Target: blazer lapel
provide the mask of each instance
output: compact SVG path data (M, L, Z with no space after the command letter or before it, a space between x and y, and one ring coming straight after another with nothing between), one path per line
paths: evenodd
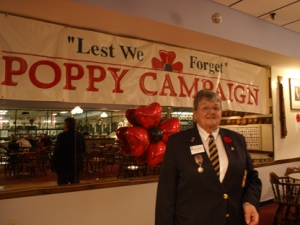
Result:
M232 139L233 138L226 134L226 130L225 132L221 127L219 133L220 133L225 150L228 158L228 166L224 179L222 183L223 183L225 186L226 182L230 181L231 178L235 175L235 171L232 167L230 163L233 160L235 160L232 156L234 150L232 150L233 146L232 147L232 143L224 143L224 137L228 137Z

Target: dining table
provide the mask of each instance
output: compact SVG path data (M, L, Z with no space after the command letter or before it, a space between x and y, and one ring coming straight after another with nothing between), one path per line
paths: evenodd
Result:
M292 173L288 175L289 178L300 181L300 172L296 173Z

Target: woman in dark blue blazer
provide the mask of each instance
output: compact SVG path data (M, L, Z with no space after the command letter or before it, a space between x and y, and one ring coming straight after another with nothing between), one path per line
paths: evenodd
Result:
M221 100L219 95L213 92L206 90L201 90L197 94L194 100L194 118L198 124L195 127L175 134L169 137L160 174L157 191L155 225L243 225L248 224L253 225L257 225L259 221L259 216L258 211L260 202L261 190L261 182L254 167L246 146L245 138L241 135L233 131L219 127L221 116ZM209 150L208 152L210 135L214 137L215 142L218 154L217 168L215 169L211 161Z

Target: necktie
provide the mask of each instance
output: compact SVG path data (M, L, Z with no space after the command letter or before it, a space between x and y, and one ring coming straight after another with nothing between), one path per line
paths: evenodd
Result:
M220 170L219 159L217 147L215 143L215 142L214 138L212 134L210 134L209 137L209 149L210 159L215 171L218 177L220 174Z

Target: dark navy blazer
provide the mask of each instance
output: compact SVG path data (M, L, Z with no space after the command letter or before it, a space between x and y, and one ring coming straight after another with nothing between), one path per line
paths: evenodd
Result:
M241 225L245 224L242 202L250 202L259 210L261 190L261 183L256 170L254 170L252 161L246 147L245 137L231 130L220 128L220 133L228 158L228 168L222 183L221 184L208 157L206 152L201 153L203 160L203 173L198 173L198 167L192 154L189 147L203 144L196 126L190 129L177 133L169 137L160 173L157 193L155 223L157 225Z

